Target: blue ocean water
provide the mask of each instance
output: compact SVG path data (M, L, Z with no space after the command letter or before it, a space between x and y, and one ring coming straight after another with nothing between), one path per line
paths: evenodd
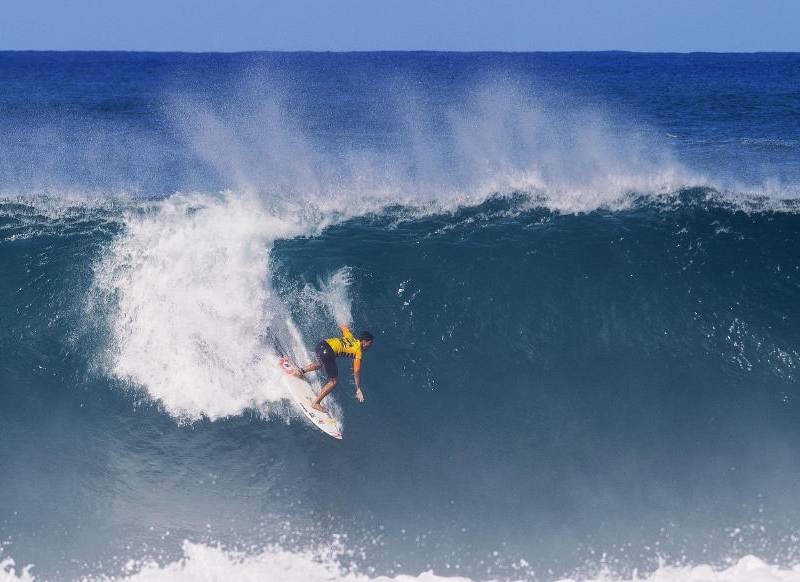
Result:
M800 54L458 53L282 53L212 54L0 52L0 484L0 580L423 580L764 579L800 580L800 386L800 124ZM363 366L364 404L357 403L348 371L327 402L344 427L342 442L313 429L290 404L268 333L277 333L299 363L310 363L315 342L336 333L340 322L377 336Z

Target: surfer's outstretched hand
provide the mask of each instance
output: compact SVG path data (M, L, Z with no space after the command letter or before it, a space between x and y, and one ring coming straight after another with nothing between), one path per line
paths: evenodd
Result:
M364 401L364 396L360 388L356 390L356 396L359 401L363 403Z

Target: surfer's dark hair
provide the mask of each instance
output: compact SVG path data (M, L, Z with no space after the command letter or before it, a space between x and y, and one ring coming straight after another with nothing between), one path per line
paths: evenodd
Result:
M359 336L359 340L362 341L370 341L374 340L374 335L368 331L362 331Z

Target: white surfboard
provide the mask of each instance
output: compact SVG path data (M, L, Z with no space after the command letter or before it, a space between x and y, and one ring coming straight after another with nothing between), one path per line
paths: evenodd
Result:
M341 429L336 421L330 415L317 410L311 407L311 403L315 400L316 396L311 386L307 380L293 376L297 369L293 363L287 358L280 358L280 367L286 372L289 378L288 389L294 400L309 420L318 428L334 438L342 439Z

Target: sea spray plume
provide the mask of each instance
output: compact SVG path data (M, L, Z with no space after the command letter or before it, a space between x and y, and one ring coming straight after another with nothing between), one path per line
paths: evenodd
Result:
M532 95L526 98L523 90L505 76L486 80L477 86L471 95L465 97L461 108L448 110L447 115L453 142L453 149L461 159L460 164L469 176L469 180L481 184L482 188L503 193L511 191L527 192L538 191L545 187L541 174L541 157L545 152L543 146L552 135L551 118L541 104L535 103Z
M283 282L278 284L282 299L293 315L306 335L316 337L327 337L332 333L338 332L338 327L345 325L353 325L352 302L350 295L350 287L352 283L352 267L344 266L324 277L319 278L316 283Z
M353 321L353 317L351 313L351 300L349 296L349 288L352 282L352 269L346 266L332 273L330 277L327 281L320 281L320 297L338 326L347 325L352 325Z
M245 94L222 108L203 101L182 97L173 108L181 113L175 115L175 122L188 141L195 155L216 172L226 187L238 190L295 193L317 196L321 185L318 180L327 174L325 161L308 142L301 131L294 123L278 96L262 91L255 95Z
M238 191L256 192L272 205L293 207L294 211L310 218L314 216L328 224L331 217L346 217L379 210L389 204L414 202L416 195L397 168L404 167L397 154L369 147L365 142L369 139L357 123L341 129L351 137L342 143L328 141L308 132L315 123L324 123L324 119L304 120L303 116L324 115L318 112L303 111L302 96L290 94L283 75L264 74L258 82L250 79L224 107L196 98L176 97L172 106L176 131L183 135L200 162L212 168L226 188ZM394 119L394 112L386 110L385 115Z
M443 95L410 78L397 78L385 84L395 143L386 150L387 179L396 181L399 190L416 193L417 200L434 200L439 208L450 209L463 205L476 205L495 195L505 196L522 193L545 202L551 209L575 212L617 205L631 193L668 192L693 180L674 158L668 142L643 123L617 113L612 103L587 103L540 82L524 82L509 74L495 73L477 81L464 93Z
M525 84L505 76L489 79L478 87L462 109L452 111L448 114L455 151L459 153L461 166L472 172L471 181L486 184L483 189L498 192L521 192L544 195L550 208L571 212L591 210L616 204L631 192L670 192L687 178L686 173L674 159L666 142L658 138L644 125L614 114L607 103L587 105L568 95L560 95L547 86Z
M641 123L623 118L608 104L583 104L544 85L525 84L509 75L494 75L477 84L467 93L444 97L432 90L426 92L412 76L375 80L371 86L378 96L370 106L381 109L366 117L370 120L380 113L389 133L377 144L359 118L337 131L348 137L332 141L310 133L313 126L326 122L324 118L304 121L299 117L324 114L306 111L280 79L252 82L224 107L185 97L176 100L176 123L201 162L213 168L227 188L258 193L279 204L297 203L299 212L316 215L324 223L356 215L369 213L394 204L441 210L482 203L489 197L521 192L547 201L549 206L557 210L582 211L615 204L632 192L665 192L690 179L670 153L670 145Z

